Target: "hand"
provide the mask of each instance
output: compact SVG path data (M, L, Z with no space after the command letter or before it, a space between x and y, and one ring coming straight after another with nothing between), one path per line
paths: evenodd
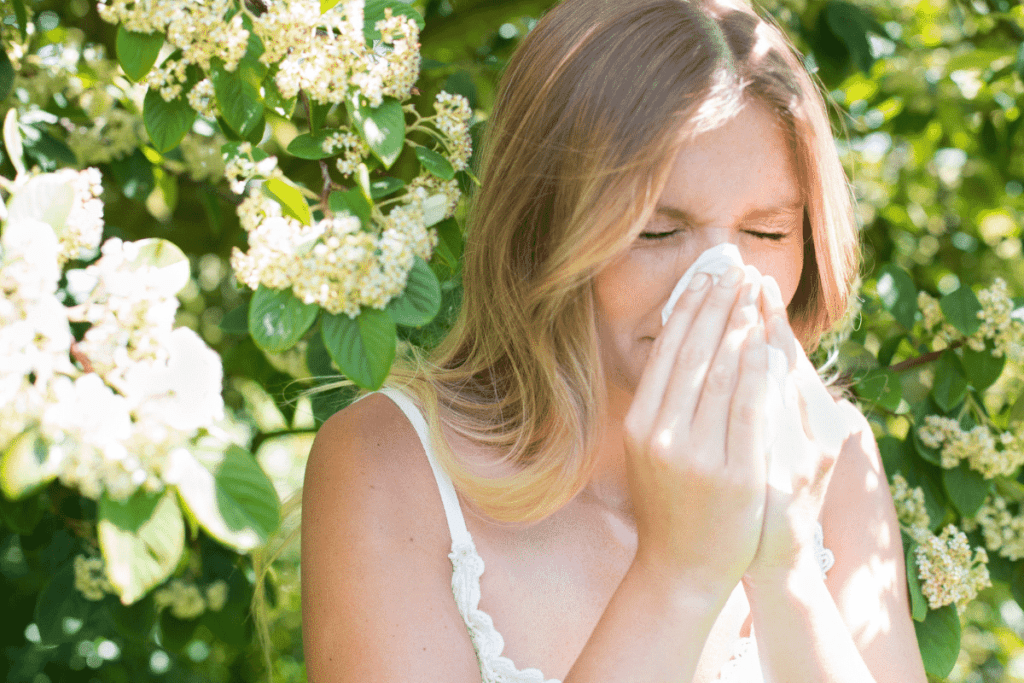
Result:
M786 381L787 406L793 406L782 414L778 440L771 448L765 512L761 538L756 555L744 575L744 583L749 588L759 583L780 579L794 571L819 573L814 547L815 527L838 455L849 434L842 410L828 392L790 328L778 287L771 278L766 278L762 303L771 344L785 351L789 365L789 374Z
M732 269L736 279L731 285L728 276L698 292L691 283L653 345L624 424L627 472L638 532L637 561L668 582L702 590L724 603L754 556L761 534L766 492L766 463L764 437L767 354L764 329L756 306L761 281L738 268Z

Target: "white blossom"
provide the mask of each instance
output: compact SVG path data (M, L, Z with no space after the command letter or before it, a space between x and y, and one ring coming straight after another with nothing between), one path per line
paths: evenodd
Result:
M930 609L937 609L948 604L956 603L958 611L962 613L968 603L976 597L979 590L992 585L987 567L988 558L984 548L975 548L973 555L966 535L953 525L948 525L939 536L931 535L921 540L915 551L922 592L929 602Z

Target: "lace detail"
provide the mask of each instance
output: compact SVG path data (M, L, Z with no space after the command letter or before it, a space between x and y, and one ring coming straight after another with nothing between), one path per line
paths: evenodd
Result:
M730 652L730 658L723 666L716 680L726 683L764 683L763 673L760 664L755 636L752 629L750 637L741 637L734 644ZM830 550L824 547L823 530L820 523L816 522L814 541L815 545L815 556L821 569L823 578L834 563L834 555Z
M518 670L510 659L501 655L504 648L503 636L495 629L491 616L477 608L481 597L480 578L484 570L484 563L471 540L453 546L452 551L449 555L453 566L452 589L456 604L464 620L479 661L482 683L560 683L555 678L545 682L542 672L535 668Z

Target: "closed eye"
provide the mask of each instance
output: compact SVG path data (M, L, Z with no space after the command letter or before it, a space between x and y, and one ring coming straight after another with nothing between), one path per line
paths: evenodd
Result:
M753 231L746 231L746 233L760 239L765 239L775 241L780 241L785 238L788 237L789 233L769 233Z
M780 241L788 237L789 233L762 232L754 231L744 231L748 234L760 239L764 239L774 241ZM682 231L679 230L672 230L665 232L651 232L641 233L639 237L646 240L661 240L672 236Z
M668 232L652 233L650 232L646 233L642 233L638 236L643 239L653 240L657 240L666 238L676 234L680 232L680 230L673 230Z

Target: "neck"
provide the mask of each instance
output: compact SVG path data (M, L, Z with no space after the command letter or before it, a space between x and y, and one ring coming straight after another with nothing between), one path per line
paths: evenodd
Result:
M596 463L592 476L581 493L593 500L632 519L633 504L628 485L623 423L633 399L633 393L616 386L609 386L607 396L607 412L603 419L604 427L594 455Z

